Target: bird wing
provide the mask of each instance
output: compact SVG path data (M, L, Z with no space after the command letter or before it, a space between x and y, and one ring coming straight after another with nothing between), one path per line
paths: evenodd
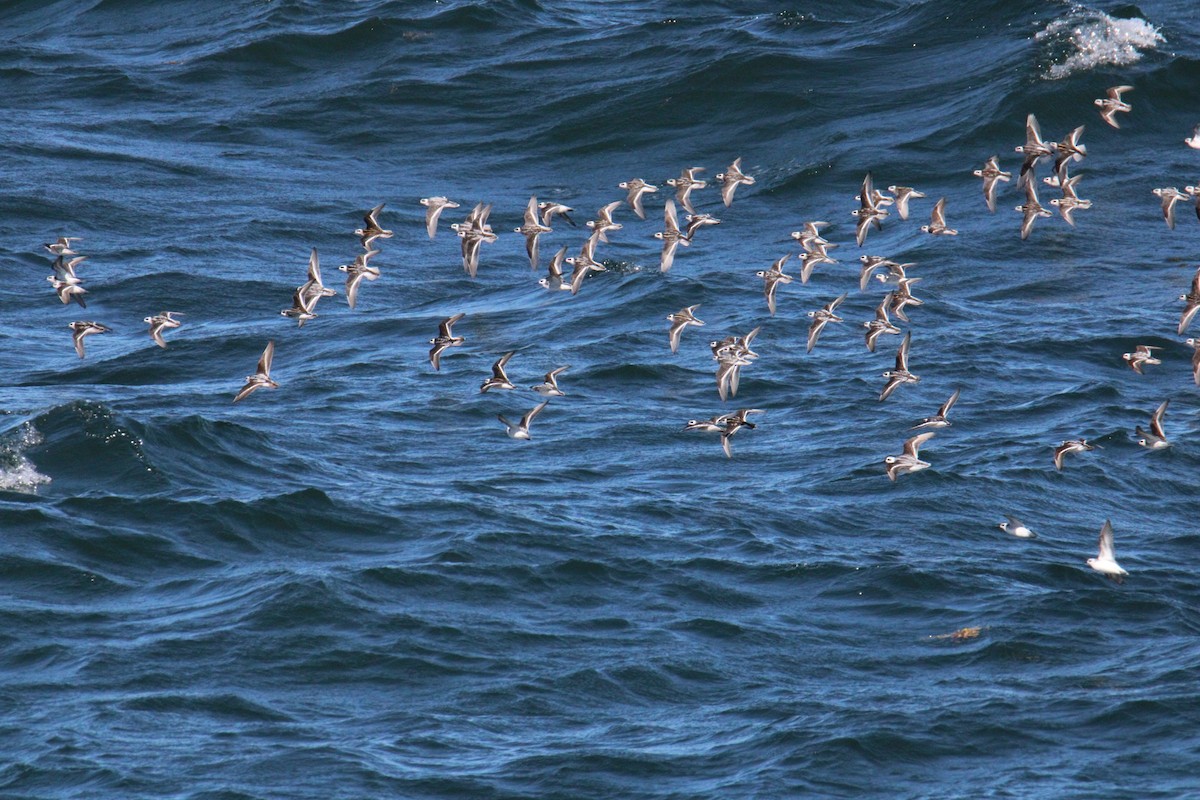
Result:
M505 371L505 367L509 360L515 353L515 351L509 351L503 355L493 364L492 371L495 378L508 382L508 377Z
M1164 400L1158 407L1151 417L1150 425L1152 434L1160 439L1166 440L1166 436L1162 425L1162 421L1170 400Z
M960 390L956 389L950 397L939 409L938 413L940 416L945 417L958 399L960 394Z
M1098 547L1098 558L1101 560L1115 560L1114 537L1114 532L1110 521L1106 520L1099 534Z
M460 312L442 321L439 326L439 337L452 338L453 335L451 331L453 325L465 317L465 312Z
M904 371L908 371L908 359L911 336L911 331L908 331L905 335L896 357L896 366L897 370Z
M678 220L674 201L670 197L665 201L664 212L664 220L667 231L679 232Z
M257 369L257 373L265 378L269 376L271 370L275 348L274 341L270 339L258 362Z
M918 452L920 447L937 433L931 431L914 436L907 440L904 445L904 450L905 454L915 459L918 458Z
M811 352L815 345L820 334L828 320L822 317L816 317L811 324L809 330L807 340L807 348L806 352Z
M549 401L548 400L540 403L524 415L521 419L520 427L528 429L532 422L541 411L548 405Z
M1039 125L1034 114L1030 113L1027 117L1026 129L1027 145L1042 145L1042 139Z
M945 227L945 216L944 212L945 202L945 198L940 198L931 211L931 228L940 228Z
M562 267L563 261L569 248L565 245L556 252L548 267L549 275L552 280L551 283L556 282L552 279L557 279L561 280L563 274Z

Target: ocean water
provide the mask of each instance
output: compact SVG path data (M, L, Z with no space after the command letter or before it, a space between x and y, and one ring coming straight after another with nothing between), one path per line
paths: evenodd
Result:
M1200 154L1182 144L1200 119L1200 9L1183 0L1090 6L1064 2L411 2L16 0L0 6L0 80L5 96L0 232L7 267L0 293L0 796L7 798L981 798L1200 798L1200 591L1191 565L1200 545L1200 394L1177 322L1195 267L1200 228L1186 203L1168 230L1152 188L1196 183ZM1077 226L1044 218L1020 241L1020 191L1007 184L992 215L971 172L994 153L1015 172L1029 112L1051 140L1086 124ZM586 221L633 176L661 185L641 222L627 208L578 296L539 288L516 228L530 194L573 206L578 229L555 219L541 256L583 244ZM866 351L862 327L888 287L857 288L860 254L916 263L911 365L922 381L877 401L900 337ZM726 209L712 186L693 193L697 208L721 219L658 271L665 180L694 165L709 179L738 157L755 180ZM384 201L379 280L363 284L355 311L333 296L303 328L282 317L316 247L329 286L339 289L364 211ZM755 272L798 248L788 232L823 219L838 262L781 288L770 317ZM878 186L908 184L929 195L854 245L855 193L868 170ZM920 450L932 468L888 482L882 463L957 388L952 422ZM720 401L707 342L762 327L736 398ZM56 300L43 241L77 235L88 308ZM452 223L477 202L491 203L497 241L483 245L478 278L465 275ZM683 423L740 408L763 409L724 457L717 436L683 431ZM541 399L526 388L562 364L561 387L523 442L509 439L495 415L517 418ZM1120 586L1086 567L1107 518L1129 578ZM1120 131L1104 125L1091 101L1115 83L1135 86ZM278 388L230 402L270 339ZM431 369L427 349L441 319L462 311L463 344ZM1146 452L1132 433L1165 398L1171 449ZM812 353L804 353L809 314L843 292L850 294ZM697 302L702 320L670 354L665 315ZM509 350L516 392L478 392L493 360ZM459 201L430 241L418 199L433 194ZM160 350L140 320L167 308L184 314ZM1120 358L1139 343L1161 347L1162 364L1136 376ZM1053 469L1052 447L1079 436L1102 446ZM77 359L67 322L108 324ZM940 196L957 238L919 232ZM1040 534L1021 541L996 528L1010 513Z

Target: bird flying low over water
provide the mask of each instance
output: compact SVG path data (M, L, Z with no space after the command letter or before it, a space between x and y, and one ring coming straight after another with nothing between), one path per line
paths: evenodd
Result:
M904 452L900 455L885 457L884 461L888 478L893 482L901 475L907 474L929 468L931 464L919 458L919 448L927 441L935 436L936 432L930 431L912 437L904 442Z
M427 198L421 198L419 202L426 207L426 214L425 219L427 232L430 239L435 239L439 217L445 209L459 208L461 204L451 201L443 196L434 196Z
M452 326L464 317L465 313L460 312L442 321L439 325L439 331L437 336L428 342L433 346L429 352L430 361L435 370L440 371L440 359L442 354L447 348L460 346L466 342L465 337L452 335Z
M1115 113L1122 112L1127 113L1131 111L1131 105L1121 99L1125 92L1134 91L1132 86L1123 85L1107 88L1107 97L1094 100L1094 104L1100 108L1100 113L1103 120L1112 127L1119 130L1120 126L1115 117Z
M667 315L667 319L672 322L669 332L669 342L672 353L677 353L683 330L689 326L703 326L705 323L694 316L695 312L701 305L696 304L685 308L677 312Z
M1097 556L1087 559L1088 566L1106 576L1114 579L1117 583L1121 583L1124 576L1128 575L1127 571L1120 566L1115 559L1114 540L1114 532L1110 521L1106 520L1099 535Z
M519 424L514 424L510 422L502 415L497 415L497 419L505 425L507 435L512 439L531 440L530 425L536 417L550 402L546 400L540 403L520 418Z
M982 178L983 182L982 188L986 203L989 211L994 213L996 205L995 196L998 182L1008 182L1011 178L1011 173L1000 170L997 156L993 155L987 161L983 167L972 171L974 175Z
M81 360L85 357L84 338L90 335L107 333L112 332L112 329L102 324L92 321L77 321L68 323L68 327L73 331L73 343L78 356Z
M167 344L161 333L166 329L178 328L182 325L181 321L174 319L174 315L180 312L164 311L156 315L146 317L143 321L149 325L149 335L158 346L162 348L167 348Z
M1090 451L1095 449L1095 445L1090 443L1085 439L1080 439L1076 440L1067 440L1063 442L1055 448L1053 458L1056 469L1061 472L1065 456L1072 453Z
M1027 526L1017 518L1011 515L1006 515L1006 521L998 524L999 529L1019 538L1037 538L1036 534Z
M716 175L715 179L722 183L721 194L725 207L731 206L734 193L738 185L752 185L756 182L754 178L744 174L741 170L741 157L737 157L724 172Z
M1150 420L1150 430L1146 431L1139 426L1135 427L1135 434L1139 437L1137 442L1140 446L1152 450L1164 449L1170 446L1164 430L1162 422L1170 400L1165 400L1157 407Z
M644 194L657 192L658 187L650 184L639 178L635 178L628 181L619 182L618 187L627 190L626 201L639 219L646 219L642 199Z
M381 203L370 210L364 217L364 224L362 228L355 229L354 233L360 237L360 242L364 250L370 250L373 242L379 238L390 238L394 235L393 231L383 229L378 222L378 215L383 209L385 204Z
M241 401L257 390L265 386L274 389L278 388L279 384L271 379L270 375L275 347L272 339L267 345L259 359L255 374L246 377L246 383L234 398L234 403Z
M895 370L885 370L881 375L889 380L880 395L879 400L884 401L902 384L919 382L920 378L908 371L908 360L911 337L911 331L905 333L905 337L897 352Z

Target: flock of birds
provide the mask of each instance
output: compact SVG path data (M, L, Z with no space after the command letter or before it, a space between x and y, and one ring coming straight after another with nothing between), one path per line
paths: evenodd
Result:
M1048 202L1073 227L1075 213L1093 205L1077 193L1081 175L1069 175L1069 169L1088 155L1080 125L1059 142L1044 140L1034 114L1027 115L1025 143L1014 148L1023 158L1016 185L1024 191L1020 238L1028 238L1037 219L1054 215L1039 202L1036 168L1044 160L1053 161L1053 173L1040 182L1062 194ZM643 199L660 188L638 178L619 183L626 197L606 204L585 225L590 233L574 257L563 245L550 260L541 287L578 294L589 275L607 271L596 250L624 226L614 219L623 203L641 220L647 219ZM905 308L923 305L912 289L922 279L909 275L914 264L866 254L860 256L859 289L865 291L873 278L891 287L864 325L866 349L875 353L880 336L902 334L892 318L909 323ZM663 230L652 235L662 242L658 268L665 273L673 267L679 247L690 248L700 230L722 221L693 207L692 192L706 188L702 167L690 167L665 183L675 190L663 205ZM791 252L759 272L769 315L776 314L778 288L798 278L805 285L819 265L839 263L829 252L839 246L820 235L829 222L811 220L790 235L800 246L797 275L785 272ZM857 195L855 239L859 248L894 210L901 220L909 219L910 204L927 196L912 187L891 184L886 191L876 189L868 172ZM741 371L759 358L751 346L761 327L710 342L718 395L723 402L737 395ZM354 230L362 249L353 262L342 266L347 304L354 310L362 282L379 279L380 271L368 263L380 252L374 244L395 234L380 225L381 203L364 215L363 227ZM900 454L884 457L885 474L891 480L932 466L920 457L920 448L951 423L949 415L960 394L957 388L935 414L916 423ZM87 259L73 248L80 238L65 236L43 246L54 258L51 283L61 302L86 308L85 289L75 270ZM531 267L536 271L540 264L539 241L557 218L575 228L571 207L531 196L520 228ZM489 222L491 204L478 203L463 221L448 226L460 240L463 269L473 278L479 269L482 245L498 239ZM323 283L317 252L312 249L306 281L294 290L291 306L279 312L302 326L315 317L318 301L338 294ZM745 408L687 422L683 429L718 434L726 457L732 457L731 438L740 431L757 427L749 417L764 413L761 409ZM509 437L529 440L531 426L553 397L565 396L557 380L570 366L559 366L546 373L542 383L529 388L545 398L514 423L498 414ZM905 332L878 399L885 402L898 388L921 381L909 366L912 331ZM467 342L452 330L466 315L460 312L441 321L428 356L433 370L440 370L445 352ZM1200 186L1155 188L1167 226L1174 228L1176 203L1192 202L1200 219ZM1112 525L1107 520L1101 530L1097 557L1086 560L1093 569L1119 581L1127 573L1114 558ZM260 388L280 386L271 376L275 341L268 342L253 372L233 399L239 403ZM812 352L827 324L845 322L836 312L849 293L845 292L811 312L806 351ZM704 326L695 303L667 316L669 350L677 354L687 328ZM1011 181L1013 174L1002 170L995 155L972 174L981 179L984 202L994 214L998 184ZM1137 444L1155 451L1171 445L1162 423L1169 401L1162 402L1151 417L1148 430L1136 427ZM743 172L740 157L715 177L725 207L731 206L738 186L755 184L755 179ZM1120 128L1116 115L1132 111L1123 97L1132 87L1116 86L1095 102L1105 123ZM428 238L436 238L442 213L460 206L444 196L422 198ZM181 327L178 312L165 311L143 318L156 345L166 349L165 331ZM1177 331L1182 336L1200 309L1200 267L1181 299L1185 304ZM479 391L516 390L505 369L515 351L498 357ZM95 320L69 322L77 355L85 358L85 337L113 331ZM947 225L945 197L933 204L929 223L919 229L932 236L955 236L959 232ZM1137 374L1159 363L1156 346L1140 345L1122 357ZM1093 450L1097 446L1082 438L1063 441L1053 452L1054 467L1061 471L1066 455ZM1011 515L999 528L1019 538L1035 538L1033 530ZM1194 381L1200 386L1200 339L1187 338L1194 351L1191 364ZM1200 150L1200 125L1186 143ZM678 209L687 213L681 225Z

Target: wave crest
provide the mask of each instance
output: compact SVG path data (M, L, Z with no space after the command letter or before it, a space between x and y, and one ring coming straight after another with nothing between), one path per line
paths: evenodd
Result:
M41 433L31 422L25 422L0 436L0 490L15 492L36 492L39 486L50 482L51 478L39 472L33 464L24 454L27 450L40 444L43 440Z
M1046 48L1049 65L1045 77L1051 80L1062 79L1074 73L1102 65L1124 66L1138 62L1142 57L1142 50L1153 49L1166 40L1157 27L1142 18L1120 19L1084 6L1074 6L1065 18L1054 20L1034 38Z

